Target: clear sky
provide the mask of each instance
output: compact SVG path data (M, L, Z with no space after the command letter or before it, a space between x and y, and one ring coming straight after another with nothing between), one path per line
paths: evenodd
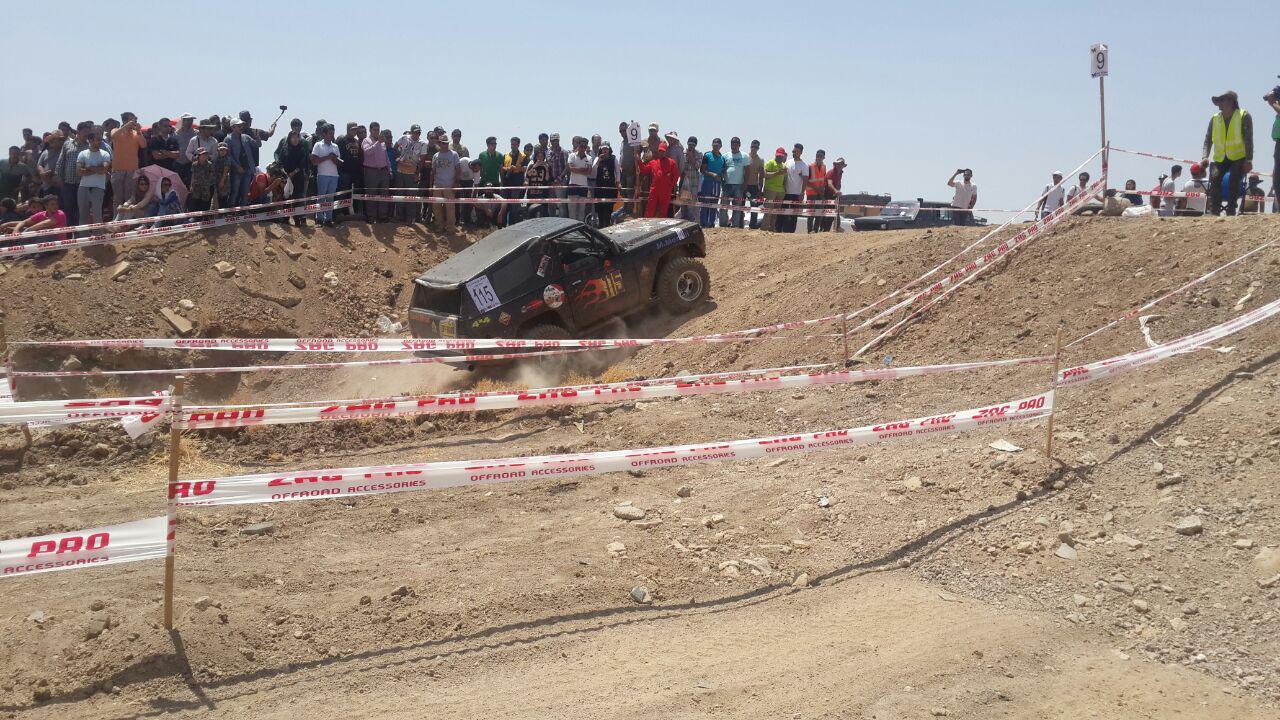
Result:
M463 129L465 143L478 154L487 135L534 140L539 131L614 137L619 120L655 121L707 145L713 136L759 138L765 151L797 142L848 159L845 188L949 200L945 180L956 167L973 167L982 207L1021 207L1037 195L1053 169L1069 170L1099 145L1098 82L1089 77L1089 46L1104 41L1111 48L1111 75L1106 79L1108 134L1116 146L1197 158L1214 94L1234 88L1257 119L1257 162L1269 170L1271 110L1261 100L1280 74L1276 40L1280 11L1273 1L1225 6L1167 0L1157 3L1000 1L834 2L736 0L689 3L513 2L278 2L219 4L142 0L121 4L62 0L53 16L42 10L9 27L0 134L16 144L23 126L46 132L60 121L101 120L131 109L148 122L163 115L251 112L263 128L284 104L311 129L319 116L335 123L380 121L398 134L413 122ZM1130 176L1149 188L1165 163L1113 156L1113 182ZM1217 26L1219 15L1243 15Z

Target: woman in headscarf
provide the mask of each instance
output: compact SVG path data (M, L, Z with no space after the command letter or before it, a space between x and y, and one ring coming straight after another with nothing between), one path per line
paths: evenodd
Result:
M302 140L300 131L291 131L287 137L285 146L279 161L281 169L292 185L292 199L309 197L308 172L311 166L310 159L311 150ZM296 215L293 219L295 224L300 227L305 226L306 222L305 215Z
M157 208L155 213L156 217L176 214L181 211L181 203L178 193L173 189L171 180L168 176L161 179L159 192L156 197ZM174 221L158 221L155 226L169 225L174 224Z
M136 178L134 192L116 207L117 211L114 219L118 221L155 216L157 207L157 198L151 187L149 178L141 174Z
M593 162L589 177L594 181L593 194L599 201L594 204L594 210L597 220L597 227L602 228L608 227L611 223L614 203L618 195L618 183L621 172L616 159L613 155L610 143L604 141L599 148L599 153Z

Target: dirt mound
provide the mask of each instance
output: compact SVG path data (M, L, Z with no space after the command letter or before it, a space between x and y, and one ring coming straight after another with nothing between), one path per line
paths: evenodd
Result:
M404 712L406 697L444 717L503 713L518 717L629 714L823 715L832 709L867 716L1273 716L1279 689L1280 512L1274 480L1280 467L1280 325L1266 321L1210 349L1060 393L1055 459L1043 458L1044 425L1007 426L931 441L758 461L321 502L185 510L179 513L177 606L181 645L159 630L159 562L0 582L0 710L36 717L121 717L154 710L193 716L217 707L227 717L286 717L311 709L373 718ZM1029 395L1044 388L1049 368L1035 366L850 386L459 416L258 428L187 435L182 473L188 479L244 472L583 451L800 432L909 417ZM1038 240L864 359L867 364L906 364L1021 356L1048 352L1060 322L1071 338L1277 235L1272 218L1133 220L1079 219ZM628 333L682 335L731 330L861 307L977 238L976 228L927 232L784 236L716 230L708 234L714 305L694 317L637 319ZM25 461L4 470L0 524L9 538L163 513L163 442L144 447L105 424L43 433ZM208 269L222 257L193 237L163 245L165 279L185 252L204 289L227 307L278 307L240 316L264 329L331 335L366 332L369 309L340 306L309 282L330 267L314 261L304 301L291 308L249 297ZM1151 333L1161 341L1213 324L1280 293L1280 251L1270 251L1155 309ZM647 348L608 371L615 377L843 360L838 342L768 342ZM340 278L364 278L353 293L387 312L387 291L455 246L396 251L371 236L328 251ZM11 336L154 334L163 330L147 313L187 295L142 277L114 299L118 325L91 328L79 317L32 320L10 309ZM19 263L0 279L11 292L30 293L11 308L44 308L39 287L87 289L90 279L49 281L49 265ZM1095 360L1146 345L1134 320L1066 352L1064 364ZM254 377L264 391L311 399L329 387L301 374L286 379ZM232 264L282 273L293 259L268 260L240 234ZM419 377L352 374L339 389L410 385ZM612 511L626 502L646 510L644 522L621 521ZM638 606L629 594L641 585L654 604ZM1026 450L1005 453L989 446L1001 438ZM1200 532L1176 529L1189 515L1200 519Z

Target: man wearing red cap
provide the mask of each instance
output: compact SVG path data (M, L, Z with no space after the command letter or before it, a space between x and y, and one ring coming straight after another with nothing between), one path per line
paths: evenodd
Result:
M667 155L668 147L667 142L660 142L653 158L638 165L639 174L650 177L649 194L644 213L644 217L652 218L659 217L663 218L668 217L672 193L680 176L679 166Z

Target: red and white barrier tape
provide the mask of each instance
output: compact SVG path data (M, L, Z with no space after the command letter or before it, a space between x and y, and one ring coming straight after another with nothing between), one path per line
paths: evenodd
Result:
M1126 320L1132 319L1170 297L1181 293L1211 278L1220 272L1280 242L1279 237L1249 251L1226 263L1188 282L1183 285L1160 296L1139 307L1132 310L1104 325L1068 343L1064 348L1070 348Z
M23 239L72 233L82 233L89 230L113 230L124 227L151 224L179 219L204 218L214 218L243 213L247 211L258 212L302 204L320 204L327 198L350 194L350 189L332 194L291 199L275 202L231 208L223 208L215 210L184 212L161 216L144 217L122 220L57 228L48 228L36 231L25 232L17 236Z
M152 338L40 341L12 341L12 345L26 345L52 347L133 348L182 350L221 350L255 352L337 352L352 353L453 351L487 349L517 349L544 350L568 348L599 349L628 348L667 344L829 340L840 336L833 334L821 335L749 337L734 333L677 338L568 339L554 340L459 338L447 339L391 338ZM477 358L521 358L529 355L473 356Z
M942 293L890 327L854 352L855 358L893 336L909 323L933 307L957 290L994 266L993 261L999 256L1006 255L1033 240L1042 231L1046 231L1070 216L1088 200L1089 192L1106 185L1106 173L1091 185L1089 190L1078 194L1065 205L1021 231L994 251L982 256L983 264L971 263L947 277L951 279L963 271L966 276L958 282L951 283ZM884 311L883 315L909 303L901 302L889 310ZM911 302L923 298L926 293L919 293ZM931 290L942 287L942 283L937 283ZM869 320L860 327L870 324ZM993 258L996 251L1001 252Z
M1202 197L1208 197L1207 193L1189 192L1150 191L1134 190L1126 190L1119 193L1123 195L1133 194L1164 198L1179 198Z
M161 392L152 397L91 399L51 401L13 402L11 393L7 402L0 398L0 424L26 424L33 428L44 428L100 420L119 420L128 435L135 439L154 429L167 412L170 402L167 393Z
M487 362L500 362L578 353L584 349L567 349L525 353L468 355L420 358L416 357L366 361L236 366L169 368L130 370L35 371L14 371L11 375L15 378L27 377L50 378L112 376L131 375L192 375L274 371L332 369L431 364L473 364Z
M165 554L167 527L166 515L96 528L31 537L0 541L0 576L7 577L92 567L163 558Z
M1144 365L1160 361L1176 355L1201 349L1206 344L1233 334L1280 313L1280 298L1223 323L1182 338L1112 358L1063 370L1059 373L1056 386L1061 387L1083 384L1112 377Z
M169 501L176 506L209 506L321 499L548 478L566 478L627 470L648 469L791 455L816 450L826 450L897 441L915 437L957 433L1005 423L1043 418L1052 411L1053 392L980 408L861 427L791 435L693 444L546 456L419 463L250 475L170 482Z
M565 388L532 389L515 392L475 395L464 393L416 396L378 400L370 399L348 400L318 405L314 402L252 406L201 406L184 409L184 428L189 429L207 429L435 414L613 402L661 398L794 389L804 387L838 385L1006 366L1049 362L1050 356L1007 360L867 370L850 370L790 375L779 375L738 379L677 380L673 383L655 384L621 383Z
M233 217L209 219L174 225L119 232L81 238L69 238L0 248L0 258L19 257L48 252L108 244L140 238L158 237L243 223L263 221L350 207L350 199L331 203L313 204L264 212L255 212L241 208L237 209L238 214ZM75 233L76 227L60 228L62 234ZM165 222L170 216L153 217L151 222Z
M1189 160L1161 154L1129 150L1123 149L1112 146L1110 150L1117 152L1180 163L1184 163L1189 165L1202 163L1200 160ZM1271 177L1270 173L1259 171L1255 169L1249 173L1267 177Z

